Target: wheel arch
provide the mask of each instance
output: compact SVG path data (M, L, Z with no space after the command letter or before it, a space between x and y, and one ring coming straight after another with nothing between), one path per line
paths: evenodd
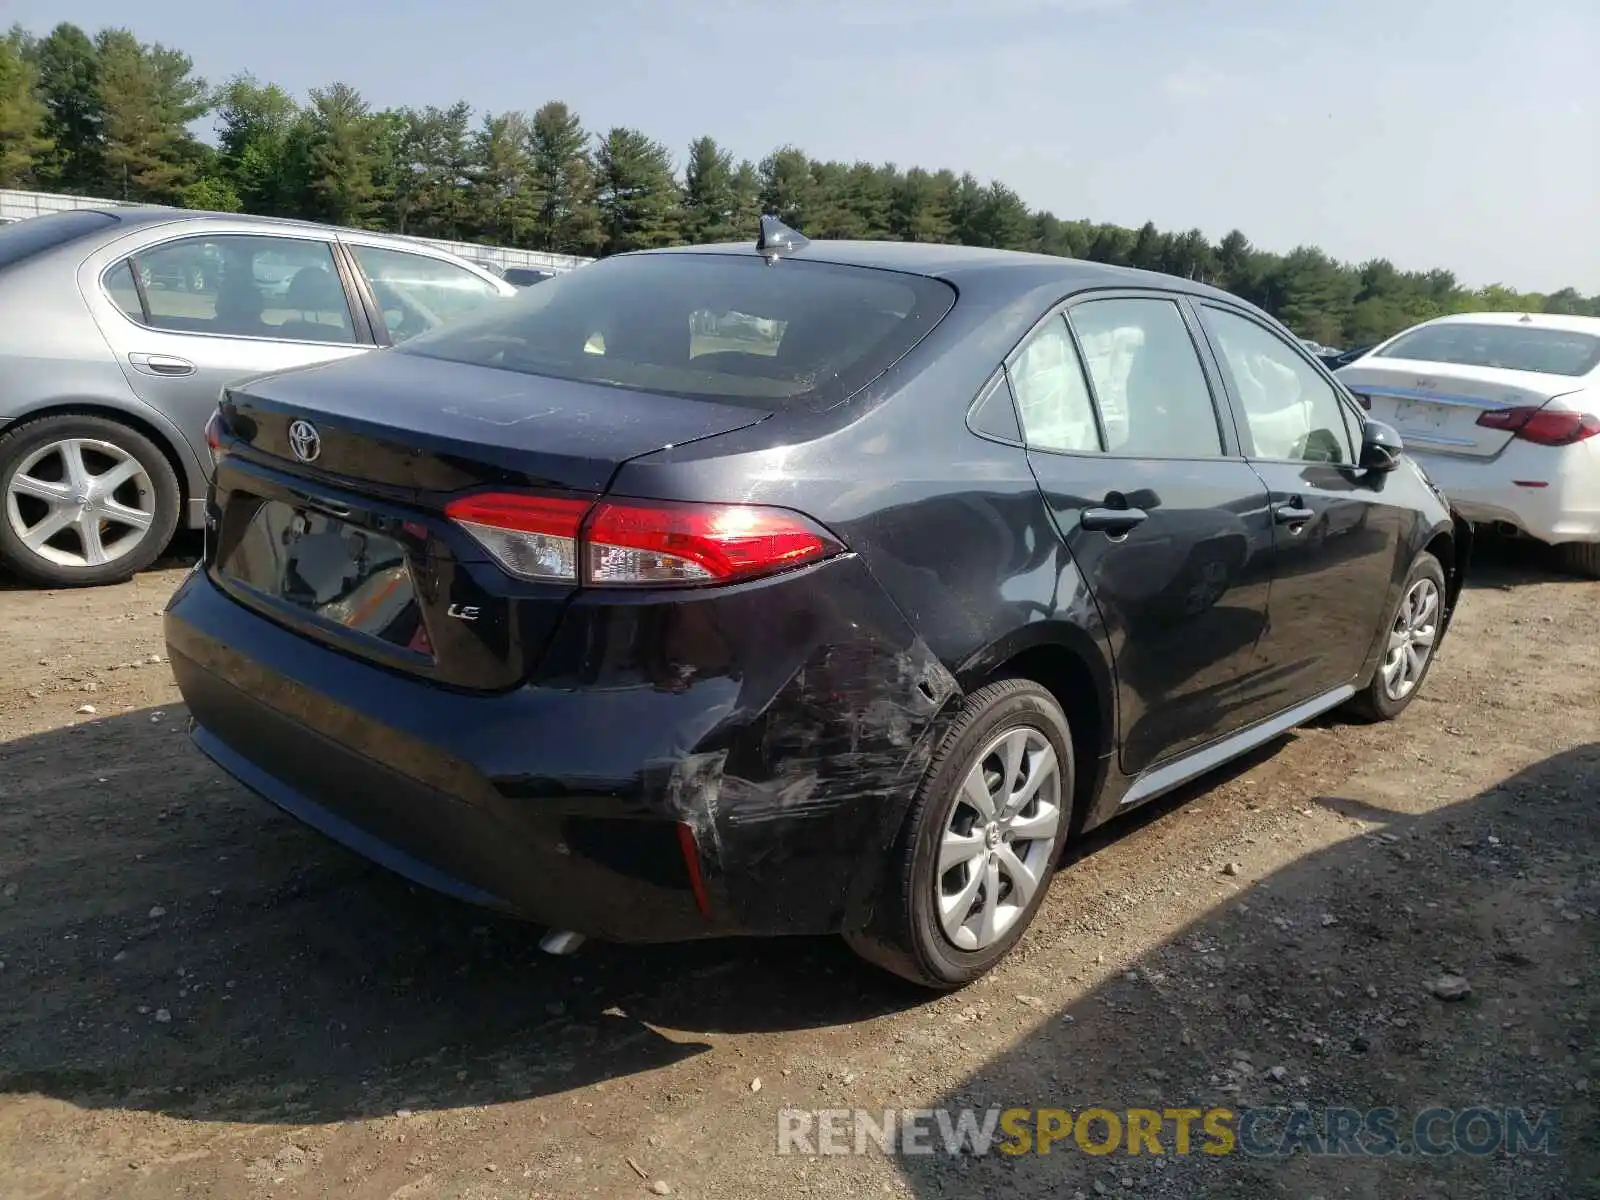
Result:
M1065 713L1072 736L1075 762L1073 817L1074 832L1081 828L1101 788L1116 745L1116 707L1111 665L1094 635L1076 625L1062 622L1041 622L1024 627L987 649L956 675L965 694L1004 678L1027 678L1049 690Z

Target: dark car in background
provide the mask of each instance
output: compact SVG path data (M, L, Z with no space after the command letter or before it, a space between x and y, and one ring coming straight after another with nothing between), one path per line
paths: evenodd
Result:
M591 935L628 942L836 931L870 960L935 989L970 982L1013 947L1037 911L1067 840L1335 708L1390 719L1415 699L1461 590L1472 534L1402 451L1280 324L1226 293L1181 279L1054 258L949 246L808 241L770 223L759 242L614 256L390 351L229 387L209 433L217 464L207 507L208 551L166 610L166 641L199 746L231 774L298 818L395 871L447 894L553 925L552 949Z
M508 267L500 274L506 282L518 287L527 287L555 278L557 271L526 267Z

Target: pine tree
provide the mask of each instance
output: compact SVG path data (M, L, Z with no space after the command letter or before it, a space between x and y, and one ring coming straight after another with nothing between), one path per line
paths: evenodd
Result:
M535 113L529 135L528 148L531 176L540 203L532 225L531 244L538 249L581 255L595 253L602 245L598 213L594 204L593 166L588 151L588 138L577 115L563 103L552 100Z
M100 32L95 45L104 118L102 123L105 169L116 198L162 203L179 203L184 186L197 177L204 152L187 127L211 108L205 81L193 75L192 61L185 55L157 44L144 46L128 30L112 29Z
M359 93L344 83L336 83L325 89L311 90L308 123L311 176L307 207L317 216L337 225L363 227L371 225L385 197L380 186L383 127Z
M682 233L684 240L692 244L712 243L733 240L738 236L734 223L735 208L734 169L732 155L721 149L712 137L702 137L691 143L686 164L682 203Z
M525 246L531 239L541 200L528 151L530 128L527 118L520 111L486 117L473 142L472 197L478 234L498 245Z
M792 146L783 146L760 162L760 203L764 212L776 215L779 220L799 232L809 235L808 227L815 217L815 187L811 160L804 152Z
M638 131L619 127L612 129L601 142L595 154L596 200L604 236L604 252L608 254L669 245L679 239L678 208L679 196L669 149Z
M31 49L38 76L37 89L46 110L43 134L52 144L37 172L41 185L47 188L70 193L101 195L108 190L103 151L104 103L100 92L98 55L89 36L78 26L62 22Z
M53 145L43 132L48 114L36 92L37 72L27 53L29 48L19 30L14 30L9 36L0 39L0 187L16 187L32 181L45 154Z
M952 240L954 233L951 206L955 180L946 171L936 176L921 168L912 168L894 181L891 191L889 210L887 219L889 236L903 241L940 243Z

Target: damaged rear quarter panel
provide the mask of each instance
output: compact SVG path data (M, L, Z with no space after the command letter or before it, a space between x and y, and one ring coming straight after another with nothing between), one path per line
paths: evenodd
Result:
M832 931L869 900L909 801L932 753L939 717L959 691L958 684L852 554L745 587L675 596L579 596L544 660L538 687L672 693L674 721L653 731L638 790L647 816L669 817L688 826L694 834L716 924L748 933Z

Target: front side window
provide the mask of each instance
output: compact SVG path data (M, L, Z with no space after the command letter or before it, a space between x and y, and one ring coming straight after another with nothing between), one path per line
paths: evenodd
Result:
M351 250L371 284L392 340L397 343L437 328L500 298L502 294L489 281L455 264L425 255L371 246L351 245Z
M1600 336L1562 329L1465 321L1452 321L1411 330L1375 353L1374 357L1492 368L1576 377L1586 375L1600 366Z
M1246 423L1246 445L1253 458L1347 464L1353 460L1347 415L1335 389L1281 338L1253 320L1225 310L1204 306L1201 312L1208 334L1215 342L1221 364L1242 407Z
M1157 298L1118 298L1083 302L1070 308L1068 317L1082 347L1106 429L1107 450L1114 454L1143 457L1196 458L1222 455L1223 447L1211 393L1188 328L1176 303Z
M330 245L321 241L242 235L184 238L140 252L110 269L103 278L108 295L129 317L151 327L174 332L326 343L351 343L357 340L344 288L337 273Z
M1007 369L1027 444L1031 447L1058 452L1100 452L1101 444L1090 393L1063 317L1055 316L1029 338Z
M955 291L937 278L788 258L771 265L754 254L664 253L617 256L565 273L399 347L402 352L549 377L779 409L822 410L842 402L893 364L931 330L955 303Z

